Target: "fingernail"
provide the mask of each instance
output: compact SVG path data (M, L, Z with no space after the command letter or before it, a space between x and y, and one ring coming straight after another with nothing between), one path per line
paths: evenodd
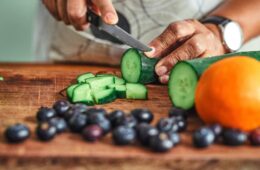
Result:
M161 66L157 68L156 71L156 72L158 76L162 76L167 73L168 70L167 67L163 66Z
M151 58L155 57L154 54L155 52L155 48L154 47L150 47L152 50L148 52L145 52L145 54L146 56Z
M114 13L110 13L112 12L108 13L107 13L105 17L106 22L109 24L116 24L118 19L117 18Z
M159 78L161 83L166 84L168 83L169 79L169 75L165 75Z

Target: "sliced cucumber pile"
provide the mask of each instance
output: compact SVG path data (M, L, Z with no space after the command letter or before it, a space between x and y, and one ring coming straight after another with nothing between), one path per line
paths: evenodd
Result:
M86 73L77 77L77 84L73 84L68 87L66 91L67 92L67 96L72 103L83 103L91 106L97 104L104 104L112 102L117 98L136 99L143 99L141 100L147 99L147 91L146 87L142 84L134 83L128 83L123 79L114 75L110 74L99 74L95 75L91 73Z
M252 51L250 52L242 52L227 54L225 55L208 58L204 58L184 61L182 61L175 65L173 69L171 71L168 85L169 95L173 105L179 108L186 109L191 109L194 105L194 99L195 91L199 78L202 74L209 66L218 61L228 57L241 56L246 56L254 58L257 60L260 60L260 51Z
M130 48L123 54L121 62L121 68L122 76L127 82L132 83L139 83L146 84L155 82L158 80L157 76L155 72L155 66L158 61L158 59L146 57L144 54L133 48Z

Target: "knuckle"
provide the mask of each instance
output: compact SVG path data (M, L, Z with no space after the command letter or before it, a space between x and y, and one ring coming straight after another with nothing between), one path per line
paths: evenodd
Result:
M189 50L192 55L197 55L195 56L202 54L205 50L205 45L202 43L201 42L199 38L194 38L190 41L189 46Z
M86 14L79 10L69 10L68 13L69 16L72 21L76 22L83 18L85 15Z
M181 22L177 23L179 22L175 23L173 23L169 25L169 30L171 31L171 35L172 34L177 38L175 39L180 39L180 38L185 36L186 34L186 30L182 23Z

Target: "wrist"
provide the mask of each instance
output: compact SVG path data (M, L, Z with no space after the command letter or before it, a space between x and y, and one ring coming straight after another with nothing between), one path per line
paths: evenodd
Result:
M218 49L219 47L219 51L220 51L224 54L229 52L230 51L226 48L225 47L223 38L222 33L219 27L216 24L208 23L203 24L211 31L219 42Z

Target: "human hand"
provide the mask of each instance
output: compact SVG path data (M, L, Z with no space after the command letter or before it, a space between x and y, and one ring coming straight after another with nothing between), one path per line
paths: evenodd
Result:
M203 24L196 20L186 20L175 22L169 25L164 32L152 41L149 46L153 48L153 51L145 53L148 57L159 57L161 58L157 65L155 69L157 74L159 78L162 83L167 83L169 78L169 74L173 66L179 61L184 60L188 60L194 58L211 56L218 55L226 53L225 49L222 43L220 32L217 26L212 24Z
M43 3L46 7L53 17L59 21L63 21L66 25L72 25L78 30L85 30L88 26L87 20L86 17L87 9L90 8L96 12L101 15L102 19L108 24L116 24L118 21L118 17L111 1L112 0L91 0L93 1L87 0L42 0Z

